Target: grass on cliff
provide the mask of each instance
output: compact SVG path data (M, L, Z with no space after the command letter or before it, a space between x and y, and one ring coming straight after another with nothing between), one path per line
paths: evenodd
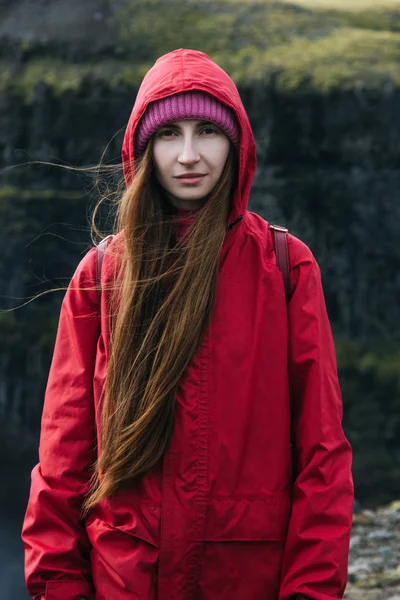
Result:
M67 62L63 59L46 57L47 58L33 58L26 63L22 69L0 60L0 92L9 89L16 91L24 100L26 104L31 104L38 95L40 101L43 86L50 91L54 97L61 97L68 92L76 92L81 89L84 82L94 83L99 82L113 89L123 84L134 85L139 83L152 63L135 64L130 62L111 59L107 59L94 63L77 63Z
M297 4L311 8L319 8L328 9L332 8L338 10L343 9L357 11L364 10L368 8L375 8L377 4L377 0L297 0ZM380 8L383 9L396 9L400 8L400 0L379 0ZM278 0L284 3L294 4L293 0ZM232 1L236 0L229 0Z
M120 9L110 24L117 37L114 57L84 64L72 63L57 59L32 57L21 66L0 63L0 91L13 86L30 104L34 99L38 84L42 82L57 95L80 88L84 80L101 81L108 87L116 87L122 84L138 86L145 72L158 56L178 47L185 47L203 50L228 71L239 85L267 79L273 75L279 87L294 90L305 82L320 90L329 90L336 87L381 87L384 83L400 85L400 4L389 0L391 9L375 8L366 0L349 0L345 10L340 3L320 0L300 0L298 5L281 2L261 2L257 0L201 0L131 0Z

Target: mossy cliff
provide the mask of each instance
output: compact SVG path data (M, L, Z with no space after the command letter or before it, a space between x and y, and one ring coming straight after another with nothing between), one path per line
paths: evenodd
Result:
M288 4L229 0L179 2L175 0L103 1L45 1L0 3L0 213L2 224L0 273L2 308L14 306L36 292L65 283L89 243L88 212L96 196L77 172L46 166L14 167L28 161L47 161L79 166L96 164L107 146L104 160L118 161L123 131L144 73L159 55L180 46L204 50L235 78L252 124L258 147L258 170L249 207L273 222L282 223L311 246L321 266L329 313L334 328L345 407L345 427L354 449L354 470L359 497L373 503L399 496L400 454L400 328L399 175L400 10L325 10ZM37 431L61 294L48 294L17 312L0 314L0 332L5 350L1 357L0 414L7 425Z

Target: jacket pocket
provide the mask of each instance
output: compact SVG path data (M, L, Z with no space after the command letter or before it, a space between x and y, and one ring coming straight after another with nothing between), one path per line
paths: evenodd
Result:
M107 515L107 518L92 515L86 523L86 530L89 538L94 547L97 545L97 541L102 541L103 536L109 536L113 531L116 537L119 534L124 534L145 542L157 548L158 546L160 511L160 506L147 505L140 508L133 506L129 512L125 511L121 514Z
M89 600L94 597L94 592L93 587L88 582L82 581L60 580L49 580L46 584L45 600L79 600L82 598L86 598Z
M224 498L211 499L208 506L205 541L282 541L286 539L291 510L291 496L287 493L275 493L260 497Z
M133 507L130 514L115 514L106 521L97 517L86 524L86 530L92 546L90 558L91 562L93 582L97 592L96 599L101 600L156 600L157 594L157 572L158 550L157 527L159 506L153 511L149 508L145 510L146 515Z

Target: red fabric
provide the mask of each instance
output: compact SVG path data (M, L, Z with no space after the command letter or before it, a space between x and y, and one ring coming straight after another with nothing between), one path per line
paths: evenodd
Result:
M287 600L299 594L311 600L342 599L346 583L353 496L351 450L342 430L342 407L333 341L322 290L320 269L310 249L296 237L289 235L292 296L287 310L281 272L277 268L272 237L265 219L247 210L248 197L256 166L254 141L249 122L235 86L226 74L200 52L180 49L160 59L143 81L126 133L123 152L127 182L132 178L133 140L136 125L149 102L172 93L197 88L214 95L234 110L241 128L239 183L230 220L237 223L228 230L222 249L216 303L211 323L195 356L184 373L177 392L176 423L172 442L165 456L150 473L92 511L85 523L78 522L79 507L95 454L96 430L100 424L101 396L109 351L107 320L107 293L103 293L101 334L96 316L96 291L79 291L77 287L95 280L95 249L91 249L79 264L63 302L55 349L44 403L38 465L32 470L32 485L22 533L25 550L25 573L28 590L33 598L45 595L46 600L69 600L92 593L95 600ZM109 280L113 269L115 237L104 258L103 285Z

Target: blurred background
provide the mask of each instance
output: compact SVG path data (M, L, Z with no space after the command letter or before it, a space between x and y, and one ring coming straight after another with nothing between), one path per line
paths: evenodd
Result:
M335 340L344 406L344 430L353 447L356 499L347 598L400 599L400 319L400 0L300 0L296 2L255 0L7 0L0 0L0 565L1 600L27 600L23 574L23 553L20 531L30 485L30 471L38 459L37 448L44 393L63 292L50 293L14 312L5 312L44 290L66 284L90 244L89 217L98 194L92 180L71 170L34 164L36 160L79 166L95 165L101 160L118 164L123 132L143 75L160 55L180 47L202 50L228 71L237 84L252 125L258 147L258 168L249 207L271 222L283 225L309 245L320 265Z

